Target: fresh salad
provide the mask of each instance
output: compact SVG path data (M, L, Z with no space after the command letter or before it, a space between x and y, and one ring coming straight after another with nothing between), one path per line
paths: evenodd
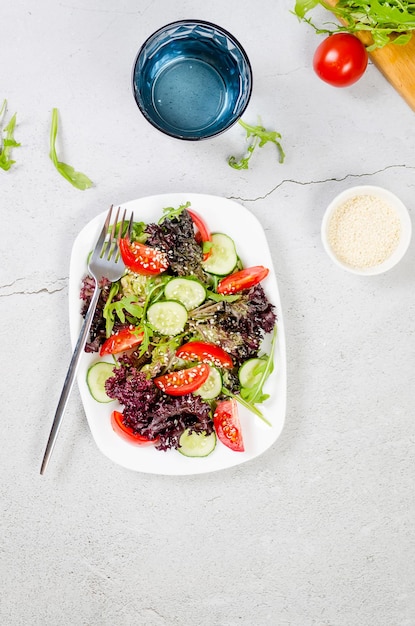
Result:
M244 451L244 437L238 415L239 403L251 410L253 419L261 419L270 426L259 406L270 397L264 392L264 384L273 370L277 325L276 309L268 299L261 283L270 271L262 265L244 268L231 236L224 233L212 233L205 221L188 203L175 208L165 208L158 223L134 222L129 229L118 233L120 251L126 267L125 275L117 282L102 281L101 292L85 351L102 356L87 370L87 382L90 393L97 402L106 403L117 400L122 410L107 411L114 431L132 445L152 445L158 450L176 449L185 456L202 457L211 454L218 442L236 452ZM87 274L83 279L80 295L83 302L82 315L86 314L94 289L94 279ZM261 347L267 334L269 348L265 354Z

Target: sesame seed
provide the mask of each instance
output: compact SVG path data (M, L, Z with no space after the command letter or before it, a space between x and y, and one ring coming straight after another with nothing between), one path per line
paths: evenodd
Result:
M369 268L380 264L390 257L396 248L399 242L401 228L399 218L395 210L379 198L369 195L360 195L347 200L335 210L328 224L328 241L334 253L340 261L354 268Z

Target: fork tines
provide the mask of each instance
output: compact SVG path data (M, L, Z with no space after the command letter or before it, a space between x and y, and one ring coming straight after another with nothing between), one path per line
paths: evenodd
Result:
M121 220L119 222L120 211L120 207L117 208L114 220L111 224L112 213L114 208L112 204L105 220L102 234L98 243L97 250L101 245L100 250L99 257L109 261L116 251L116 261L119 257L119 252L117 243L119 238L122 237L125 230L130 234L133 218L133 213L128 221L127 230L126 227L126 209L124 209Z

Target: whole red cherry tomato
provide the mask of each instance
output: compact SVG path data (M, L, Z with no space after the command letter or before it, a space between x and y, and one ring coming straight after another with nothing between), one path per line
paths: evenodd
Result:
M368 61L368 55L364 45L356 36L346 33L336 33L326 38L316 49L313 60L313 68L317 75L324 81L336 87L346 87L351 85L361 78L366 69Z

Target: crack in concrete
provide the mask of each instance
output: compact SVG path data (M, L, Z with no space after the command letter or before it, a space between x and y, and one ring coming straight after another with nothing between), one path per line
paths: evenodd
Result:
M348 174L342 177L334 177L318 180L304 181L304 182L292 179L284 179L263 195L253 198L245 198L238 196L228 196L228 199L243 202L255 202L267 198L285 184L290 184L302 186L322 184L330 181L341 182L348 179L356 179L375 175L383 172L389 169L402 168L414 169L415 166L409 166L402 164L398 164L394 165L390 165L379 169L369 173L357 174Z
M14 281L0 286L0 297L6 297L20 295L35 295L43 293L52 294L62 291L66 288L67 284L67 278L58 279L50 284L37 289L36 288L14 289L17 284L23 281L29 280L25 278L19 278Z
M167 621L163 614L162 614L157 610L152 607L145 607L144 606L143 611L148 613L148 614L157 617L155 618L159 618L164 622L162 623L167 623Z

